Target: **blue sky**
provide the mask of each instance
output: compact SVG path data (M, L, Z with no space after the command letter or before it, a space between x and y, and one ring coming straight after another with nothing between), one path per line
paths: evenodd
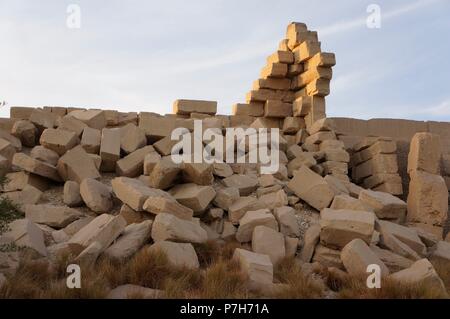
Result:
M450 121L450 0L350 0L294 1L194 0L190 1L172 0L162 2L138 0L124 1L114 0L46 1L0 0L0 99L11 105L41 106L52 105L107 108L125 111L149 111L170 114L174 99L181 98L218 100L220 113L229 114L233 103L245 101L245 95L265 63L266 57L276 50L278 43L284 36L287 24L292 21L306 22L311 30L318 30L323 51L335 52L337 60L327 104L327 115L360 118L402 118L428 120ZM370 29L366 27L367 6L373 3L381 7L381 29ZM81 29L69 29L66 25L68 4L78 4L81 9ZM10 113L7 106L0 109L0 116L5 117Z

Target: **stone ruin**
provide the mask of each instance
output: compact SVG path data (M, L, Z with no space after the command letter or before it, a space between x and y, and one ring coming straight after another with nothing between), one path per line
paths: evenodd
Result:
M134 112L66 107L11 107L10 119L0 119L0 175L4 178L0 198L12 201L25 213L24 218L11 222L0 238L0 244L12 244L31 250L41 257L53 260L62 252L77 252L77 261L94 262L102 254L121 259L128 259L144 246L164 251L172 263L199 269L198 257L192 244L213 240L220 242L234 240L247 245L248 249L235 249L234 257L248 274L250 286L273 288L273 265L285 256L294 256L302 264L318 263L332 271L345 275L366 275L367 265L377 264L383 274L401 282L426 283L445 292L444 284L429 261L438 260L450 267L450 241L448 217L448 192L450 188L450 123L428 123L424 125L402 125L382 131L370 121L326 117L326 96L330 94L330 82L336 59L333 53L322 52L317 32L309 31L304 23L291 23L277 50L270 56L246 98L246 103L234 104L231 115L217 115L217 101L178 100L173 103L174 114L161 115L147 112ZM170 155L175 142L171 140L172 130L181 127L193 131L195 120L202 120L203 126L223 133L228 127L280 129L280 167L275 174L260 174L261 165L253 163L174 163ZM16 270L19 252L0 252L0 286L6 275Z

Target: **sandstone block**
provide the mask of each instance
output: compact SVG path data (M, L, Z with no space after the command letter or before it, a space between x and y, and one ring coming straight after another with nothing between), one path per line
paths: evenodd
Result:
M112 187L115 194L121 201L129 206L136 211L143 211L143 207L144 203L150 195L154 194L154 191L139 180L126 177L118 177L111 180Z
M56 152L43 146L39 145L37 145L31 150L30 155L33 158L40 161L45 162L53 166L56 166L60 157Z
M264 226L256 226L253 231L252 238L252 248L253 252L269 256L272 264L275 264L283 258L284 258L286 254L285 245L284 235L271 228Z
M159 214L163 213L172 214L182 219L190 220L192 219L193 211L192 209L179 203L172 195L164 191L157 189L152 188L150 193L143 206L143 209L151 213L155 214Z
M206 114L215 115L217 111L217 102L215 101L188 100L176 100L173 105L173 113L181 115L187 114L188 115L192 113L202 113Z
M439 135L428 133L418 133L413 136L410 146L410 151L408 157L408 173L411 173L412 171L419 170L432 174L440 174L441 148L440 139Z
M274 100L267 100L264 107L264 117L283 118L287 117L292 116L292 104L288 103L283 103L282 101Z
M150 239L152 224L153 223L150 219L141 223L128 225L118 239L110 246L105 250L105 254L112 258L122 260L126 260L130 258Z
M80 143L84 150L88 153L94 154L98 154L100 150L101 138L101 131L93 128L87 127L83 130L81 141L81 143Z
M294 172L294 178L288 183L288 187L299 197L318 210L328 207L333 199L334 195L334 192L327 182L319 175L315 173L307 167L303 166L301 168Z
M410 268L405 269L395 273L390 276L390 278L401 283L406 284L410 284L415 285L420 284L425 285L431 289L435 289L440 292L444 295L446 295L446 291L445 286L441 279L430 262L426 259L421 259L413 264Z
M447 217L448 211L448 190L444 180L441 176L419 171L411 173L411 178L409 186L409 191L407 203L408 209L407 220L415 222L420 222L433 225L441 225Z
M84 129L88 127L85 123L71 116L63 116L60 120L59 122L58 129L69 131L75 133L77 137L80 137L84 130Z
M238 261L243 271L248 275L250 283L256 285L263 284L265 285L272 284L273 280L273 265L270 259L267 255L255 253L244 249L237 248L233 255L233 259Z
M123 151L127 154L131 153L147 145L147 139L144 130L138 127L134 124L130 123L120 129L120 146Z
M302 262L309 263L311 260L314 254L315 249L320 239L320 232L321 228L319 224L312 224L306 231L304 236L304 240L303 247L301 253L299 257Z
M97 213L105 213L110 211L112 207L112 202L111 191L107 186L100 182L94 179L90 178L86 178L81 182L80 187L80 194L83 200L88 207L93 211Z
M258 185L258 181L257 178L245 175L233 175L231 176L226 178L222 180L223 184L227 187L233 187L238 188L239 192L241 196L245 196L249 195L255 191Z
M216 195L213 201L214 205L223 209L227 211L229 210L230 206L240 198L239 189L235 187L227 187L225 188L220 188L216 190Z
M144 164L144 160L148 154L156 152L152 146L146 146L136 150L125 157L116 162L116 172L118 176L136 177L137 176L142 175L143 171Z
M214 182L213 171L213 165L205 163L183 163L182 167L183 179L187 182L191 182L200 185L210 185Z
M75 133L73 132L60 129L45 129L42 134L40 138L40 144L51 150L55 151L60 156L64 154L69 150L76 146L79 142L79 139Z
M390 235L395 237L413 250L419 255L424 256L426 253L426 247L419 237L416 230L394 223L386 221L381 220L377 220L376 225L376 230L380 233L382 241Z
M68 181L64 183L63 198L64 203L70 207L79 206L83 203L83 199L81 198L80 189L80 185L76 182L72 181Z
M264 67L261 72L260 77L264 79L269 78L283 78L287 75L288 69L288 68L287 64L281 63L271 63Z
M70 150L59 159L57 165L58 171L61 177L65 180L72 180L80 183L86 178L91 178L96 179L100 177L100 175L94 161L86 152L80 145Z
M181 219L171 214L162 213L157 215L154 221L152 228L152 232L151 236L155 242L164 241L186 242L193 243L200 243L205 242L208 238L207 233L199 224L194 221L190 221Z
M155 152L151 152L147 154L146 155L144 159L144 164L143 168L144 172L144 175L151 175L153 169L156 165L161 159L161 155L159 153Z
M12 242L18 247L23 247L34 250L42 256L47 256L47 251L42 230L33 222L31 220L24 218L26 219L19 219L12 222L8 225L9 230L0 236L0 242L4 243L8 243Z
M347 210L336 210L325 208L320 213L321 220L320 221L321 230L320 237L321 243L331 247L342 248L355 238L359 238L369 244L371 240L375 224L375 217L374 213L370 212Z
M102 132L100 150L100 155L102 160L101 165L101 171L107 172L111 171L115 171L116 163L120 158L120 129L103 129Z
M392 195L387 193L379 192L369 190L365 190L360 193L359 198L362 202L373 208L373 212L374 211L378 218L393 219L401 218L405 216L406 212L407 204L400 199Z
M152 187L165 190L173 186L181 170L179 165L173 162L170 156L162 158L154 167L150 175L150 184Z
M95 129L101 130L107 126L107 118L106 120L105 112L101 110L96 110L90 109L92 110L82 110L70 112L68 115L73 117L81 121L87 125L88 126Z
M266 226L275 230L278 231L278 224L274 216L270 212L269 210L265 209L261 209L259 210L246 212L244 216L240 219L239 223L239 227L236 234L236 239L240 242L250 242L251 240L253 231L255 227L261 225Z
M83 215L79 212L71 208L63 206L58 206L43 204L41 205L26 205L25 210L25 214L28 219L36 223L41 224L47 225L54 228L63 228L81 217Z
M168 260L172 265L180 267L186 267L192 269L199 269L199 263L197 255L193 246L189 243L178 243L167 241L160 241L153 244L149 249L157 251L158 250L163 252L167 256Z
M389 274L389 270L383 262L369 247L363 240L359 239L354 239L345 246L342 250L341 255L341 259L348 273L353 276L367 275L367 269L369 265L377 265L380 267L382 276L386 276Z
M120 216L114 216L107 214L102 214L97 217L88 224L82 228L76 233L73 236L68 242L71 246L86 248L94 242L98 242L101 246L101 250L104 250L122 233L126 226L126 221Z
M299 225L297 219L295 215L295 210L288 206L282 206L284 207L275 208L274 213L280 227L280 232L286 236L293 237L300 237L300 230Z
M16 153L13 158L12 164L28 172L33 173L40 176L45 177L57 182L62 181L55 167L46 163L32 158L23 153Z
M196 215L203 214L216 195L216 191L210 186L201 186L191 183L186 184L181 184L176 186L170 190L170 194L181 204L192 209Z
M37 137L37 129L34 124L27 120L20 120L15 122L10 133L14 136L20 139L21 143L25 146L30 147L34 147L36 143Z

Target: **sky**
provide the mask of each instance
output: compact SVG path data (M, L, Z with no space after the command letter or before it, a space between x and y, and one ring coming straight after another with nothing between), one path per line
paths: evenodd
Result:
M9 117L9 106L65 106L165 113L171 113L173 101L177 99L201 99L218 101L219 114L230 114L233 103L242 103L269 55L275 52L281 39L285 37L286 26L292 21L305 22L311 30L317 30L323 51L336 53L337 64L334 68L330 94L327 98L327 115L336 117L371 118L398 118L422 120L450 121L450 0L323 0L319 1L303 0L190 0L145 1L141 0L39 0L0 0L0 101L6 101L7 105L0 108L0 117ZM369 14L367 9L372 3L380 7L381 28L368 28L366 21ZM73 3L80 9L80 28L69 28L67 22L73 22Z

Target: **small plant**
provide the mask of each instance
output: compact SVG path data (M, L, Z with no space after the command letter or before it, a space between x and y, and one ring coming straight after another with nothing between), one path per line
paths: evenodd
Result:
M12 202L9 198L3 197L1 198L0 199L0 235L9 230L8 228L8 224L17 219L23 218L24 217L24 213L20 210L18 206Z

